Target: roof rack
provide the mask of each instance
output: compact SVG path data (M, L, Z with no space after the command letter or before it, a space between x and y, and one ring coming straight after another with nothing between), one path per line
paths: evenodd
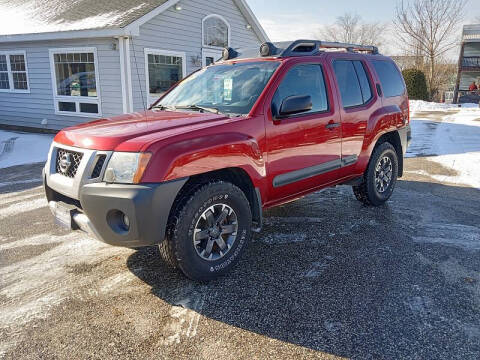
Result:
M262 44L258 53L258 50L252 48L235 50L230 48L225 49L223 53L223 60L227 60L237 58L253 58L258 57L259 53L263 57L281 57L304 56L311 56L316 55L328 49L344 49L349 52L354 52L369 53L375 55L379 53L377 46L369 46L354 44L335 42L329 42L317 40L298 40L291 42L283 42L275 43L267 42Z

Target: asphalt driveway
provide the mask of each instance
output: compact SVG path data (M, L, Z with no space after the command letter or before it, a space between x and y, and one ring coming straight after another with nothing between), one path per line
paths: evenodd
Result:
M368 208L356 201L349 186L328 189L267 212L264 230L255 237L235 271L226 277L206 285L194 283L163 264L155 247L137 251L110 247L81 234L63 231L53 225L39 183L41 163L0 170L0 358L11 359L59 358L64 359L115 359L119 358L192 359L339 358L374 359L480 359L480 190L448 182L455 176L455 171L433 161L428 145L422 144L426 152L406 159L406 175L398 184L393 197L384 207Z

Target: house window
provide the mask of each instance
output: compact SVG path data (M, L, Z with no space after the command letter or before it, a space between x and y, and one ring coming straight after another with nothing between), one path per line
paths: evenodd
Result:
M146 79L147 79L148 99L149 105L153 103L175 84L182 79L186 74L186 57L185 53L151 49L145 49L147 74Z
M216 47L225 48L229 46L230 31L230 27L226 20L222 17L218 15L208 15L203 21L203 45L209 47Z
M26 54L23 52L0 52L0 91L5 92L29 92L28 73L26 59Z
M92 48L83 48L79 49L56 49L50 51L52 71L52 78L54 91L55 107L57 113L91 117L101 115L100 106L100 98L98 88L98 69L96 49Z

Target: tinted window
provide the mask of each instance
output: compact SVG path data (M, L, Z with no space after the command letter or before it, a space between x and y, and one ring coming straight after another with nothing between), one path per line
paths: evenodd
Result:
M328 110L328 103L324 79L322 69L320 65L312 64L308 64L304 65L299 65L291 69L284 78L277 90L273 100L272 109L274 113L278 113L282 102L286 98L291 96L308 95L312 97L312 110L303 114Z
M356 71L352 61L345 61L335 61L333 65L342 100L342 103L345 108L354 106L363 105L363 98L362 93Z
M385 97L391 97L396 96L403 95L405 90L403 81L402 76L399 72L395 65L391 62L387 61L372 61L375 69L380 79L382 85L383 91Z
M361 61L353 61L354 66L357 74L361 89L362 93L363 101L363 103L367 103L372 97L372 93L370 85L364 66Z

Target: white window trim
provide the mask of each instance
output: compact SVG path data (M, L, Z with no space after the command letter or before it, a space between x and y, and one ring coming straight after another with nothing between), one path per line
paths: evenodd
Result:
M202 67L206 67L206 57L213 57L214 59L214 61L216 61L222 57L222 50L221 50L218 48L213 49L209 48L203 48L202 51Z
M181 52L165 50L148 48L144 48L145 58L145 70L146 86L147 108L156 101L160 97L156 96L151 96L149 90L150 92L149 74L148 59L148 55L155 55L174 56L182 58L182 79L186 77L186 52Z
M9 89L0 89L0 92L7 93L30 93L30 82L28 72L28 68L26 52L25 50L13 50L11 51L0 51L0 55L5 55L7 63L7 73L9 81ZM27 84L28 89L24 90L25 89L14 89L13 73L11 69L10 55L23 55L25 63L25 69Z
M77 47L73 48L59 48L49 49L50 62L52 86L54 103L55 114L59 115L92 118L98 118L102 117L101 100L100 88L99 71L97 51L97 47ZM94 54L95 78L97 95L96 97L66 96L58 95L55 67L54 58L54 54L73 53L87 53L90 52ZM93 103L98 105L98 114L88 113L83 113L79 112L80 103ZM61 102L74 102L76 107L76 112L60 111L58 104L59 100Z
M216 14L210 14L202 19L202 47L208 49L214 49L218 50L221 49L225 49L222 47L207 45L205 43L205 31L204 24L207 19L214 17L218 18L224 22L227 26L228 30L228 35L227 39L228 43L227 47L230 47L231 41L231 27L229 23L223 16Z

